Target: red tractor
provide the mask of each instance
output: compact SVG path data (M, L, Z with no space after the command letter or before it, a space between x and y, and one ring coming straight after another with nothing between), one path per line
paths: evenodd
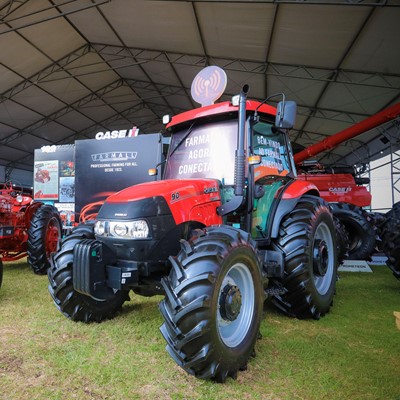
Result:
M45 183L49 182L51 178L50 176L50 172L47 170L40 169L44 166L41 164L40 164L36 166L38 168L35 174L35 180L36 182Z
M38 274L45 274L49 265L49 259L51 254L57 250L61 237L61 221L57 209L50 205L46 205L40 202L33 202L32 197L23 193L23 189L8 182L6 182L0 189L0 264L4 261L14 261L22 258L28 256L28 262L33 271Z
M334 296L337 277L337 255L335 229L330 209L314 184L296 179L295 168L287 131L294 125L295 103L282 101L278 106L278 111L266 104L247 100L248 86L229 102L208 105L175 116L167 126L171 140L162 180L135 185L110 196L104 203L95 220L79 226L63 240L60 251L54 255L48 274L50 292L57 308L67 317L75 321L92 322L114 317L131 292L142 296L165 295L159 306L164 322L160 329L167 343L167 351L180 367L196 377L224 382L227 377L236 377L238 371L244 369L254 349L263 313L263 303L269 297L280 310L293 317L318 319L329 311ZM210 93L213 87L205 85Z

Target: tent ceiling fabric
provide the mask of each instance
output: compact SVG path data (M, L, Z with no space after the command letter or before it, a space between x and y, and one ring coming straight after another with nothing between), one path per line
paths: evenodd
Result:
M261 100L274 93L282 92L298 104L298 119L290 137L299 145L308 146L348 127L400 101L400 2L393 0L338 0L334 1L292 0L227 1L75 0L0 0L0 166L33 170L33 150L44 145L73 143L75 139L93 138L96 132L138 126L143 133L163 131L161 119L164 114L174 114L198 106L190 97L191 81L202 68L209 65L218 65L227 72L228 82L224 100L239 92L243 84L250 84L250 97ZM394 120L318 156L326 164L367 162L381 153L399 148L399 120Z

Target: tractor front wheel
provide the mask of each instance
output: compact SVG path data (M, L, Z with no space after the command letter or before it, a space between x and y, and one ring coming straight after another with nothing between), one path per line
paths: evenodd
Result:
M62 223L57 209L53 206L43 204L36 210L32 216L28 232L28 241L27 245L28 263L35 274L45 274L50 265L50 260L51 254L57 251L61 241Z
M289 315L300 318L311 318L318 319L329 311L335 291L337 276L337 252L335 228L332 215L328 205L323 199L305 194L300 200L295 209L286 216L281 223L279 235L274 244L284 255L285 270L284 279L280 282L286 293L274 296L273 303L280 309Z
M53 256L51 266L48 271L49 284L48 289L57 308L68 318L75 321L81 321L86 323L95 322L100 322L105 319L109 319L113 318L124 302L129 299L128 291L116 291L113 296L106 299L94 299L76 291L73 286L73 264L74 260L73 253L74 246L79 242L85 239L94 239L93 224L89 223L80 225L72 231L72 233L63 240L60 251Z
M166 349L177 364L189 373L203 379L212 379L223 383L227 377L236 378L238 370L245 369L249 358L254 352L255 343L259 333L264 297L260 264L254 244L248 233L229 227L212 227L197 231L192 239L181 242L181 250L176 258L170 258L172 266L169 276L161 280L167 296L160 304L160 310L165 322L160 329L167 343Z

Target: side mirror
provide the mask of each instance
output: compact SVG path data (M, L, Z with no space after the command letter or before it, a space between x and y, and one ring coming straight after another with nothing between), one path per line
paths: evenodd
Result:
M296 102L292 101L283 101L278 103L275 124L276 127L286 129L290 129L294 127L296 117L296 113L297 107Z

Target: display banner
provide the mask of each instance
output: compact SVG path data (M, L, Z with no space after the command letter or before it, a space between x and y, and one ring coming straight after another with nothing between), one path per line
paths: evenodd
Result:
M74 152L74 144L67 145L58 145L44 146L40 149L36 149L34 155L34 174L33 178L34 184L34 200L48 200L72 203L74 202L74 183L75 175ZM68 196L64 195L68 192Z
M127 187L140 183L156 180L157 177L148 175L148 169L156 166L162 160L162 136L158 134L148 134L111 140L80 140L75 142L75 166L76 170L75 189L75 212L80 215L80 221L92 218L98 211L105 199L110 195Z

